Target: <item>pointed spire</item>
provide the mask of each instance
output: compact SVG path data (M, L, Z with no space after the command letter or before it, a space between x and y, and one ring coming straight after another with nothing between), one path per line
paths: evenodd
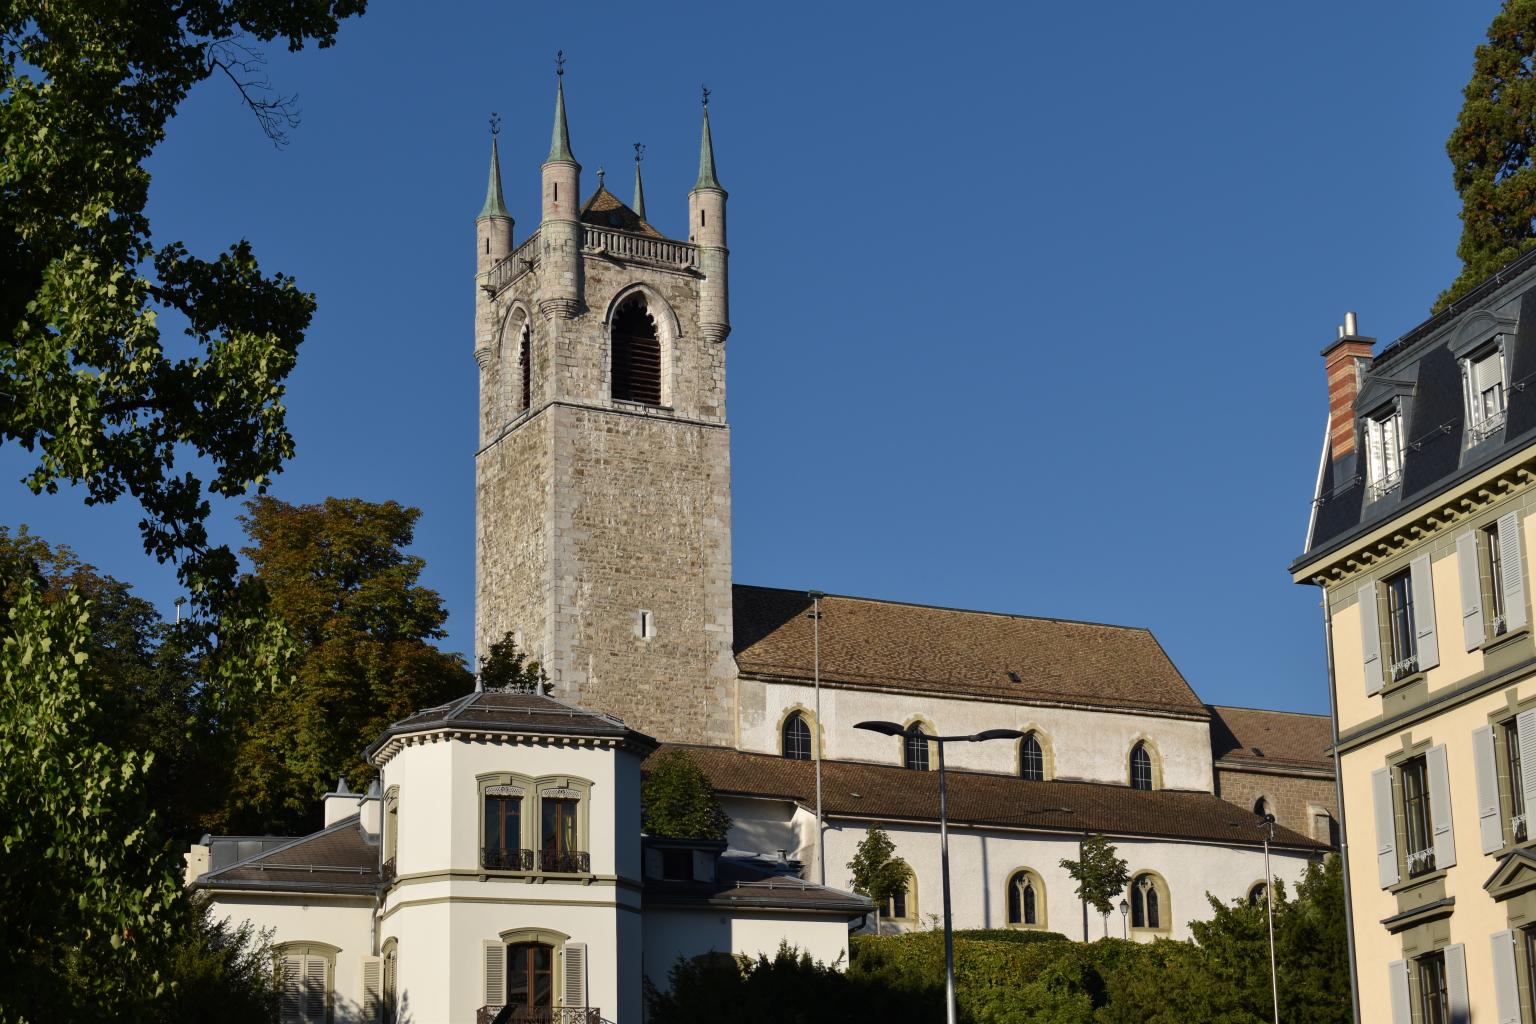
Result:
M564 58L562 49L557 55L557 93L551 149L545 162L565 161L576 162L571 152L563 89Z
M634 143L635 153L635 166L634 197L631 208L642 221L646 218L644 192L640 166L643 159L645 146L640 143Z
M703 121L699 167L699 176L692 190L709 188L723 190L717 179L708 111L709 91L705 86L702 91L703 95Z
M512 219L504 201L496 135L499 129L499 118L493 113L492 118L492 149L488 183L485 202L476 220L496 217Z

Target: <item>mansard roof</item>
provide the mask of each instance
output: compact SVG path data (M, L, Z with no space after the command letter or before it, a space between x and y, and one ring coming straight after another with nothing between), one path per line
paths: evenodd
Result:
M1029 704L1101 707L1205 719L1210 713L1147 629L829 595L821 599L820 680L826 685ZM734 649L742 674L801 680L812 680L815 667L815 641L810 614L812 603L806 592L739 585L734 586Z
M321 892L339 894L371 894L381 882L378 844L362 831L359 815L353 815L309 836L301 837L225 867L205 873L193 883L193 888L229 890L234 889L294 892Z
M1284 769L1294 768L1333 771L1331 721L1328 716L1247 708L1212 706L1211 734L1213 757L1227 766Z
M1112 835L1252 846L1262 845L1263 834L1253 813L1206 792L1139 790L1123 785L1061 781L1030 781L1013 776L949 769L947 773L947 808L950 822L972 826L1081 834L1084 830ZM930 823L937 822L937 773L862 762L823 760L822 765L823 812L832 817ZM815 802L815 762L725 748L684 746L722 795L790 800L811 809ZM1323 851L1328 847L1294 831L1276 825L1276 846Z
M439 706L418 712L391 725L365 750L365 757L372 759L392 738L411 734L446 730L487 734L606 739L636 745L646 753L656 745L653 739L627 727L616 717L576 706L544 694L522 691L486 690L477 691Z
M1416 509L1427 511L1439 496L1536 443L1536 388L1528 386L1536 377L1536 252L1535 248L1507 264L1451 306L1411 329L1372 359L1355 405L1357 437L1361 416L1370 414L1383 402L1396 396L1402 403L1404 453L1401 485L1373 500L1368 491L1362 445L1336 459L1324 454L1314 498L1314 516L1305 552L1290 565L1294 573L1321 555L1339 553L1392 519ZM1504 336L1507 390L1505 427L1478 443L1469 445L1460 361L1474 349L1498 335Z
M580 210L579 218L582 223L664 239L663 234L653 227L638 214L602 185L585 203Z

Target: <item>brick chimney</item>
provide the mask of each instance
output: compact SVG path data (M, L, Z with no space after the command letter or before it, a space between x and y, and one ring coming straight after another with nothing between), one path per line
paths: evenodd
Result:
M1329 437L1332 460L1336 460L1355 450L1355 405L1363 376L1370 364L1375 339L1358 335L1356 313L1348 312L1345 316L1345 323L1339 327L1339 338L1322 351L1327 379L1330 417Z

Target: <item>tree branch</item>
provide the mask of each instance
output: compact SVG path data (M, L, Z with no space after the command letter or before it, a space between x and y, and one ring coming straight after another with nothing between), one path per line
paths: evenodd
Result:
M208 71L219 70L234 84L244 102L254 113L263 132L279 148L286 147L288 140L287 131L298 127L300 121L296 95L284 96L273 92L270 80L264 69L266 61L260 52L232 38L225 38L210 43L207 48Z

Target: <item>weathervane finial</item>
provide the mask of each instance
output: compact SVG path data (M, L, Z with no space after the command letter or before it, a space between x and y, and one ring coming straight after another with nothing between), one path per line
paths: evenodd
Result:
M557 77L563 77L564 71L564 66L566 62L562 49L557 51L557 55L555 60L557 71Z
M709 103L709 99L711 92L706 85L701 85L702 95L702 104L706 109Z
M501 119L498 112L492 112L489 120L491 133L493 138L499 134Z
M641 163L643 159L645 148L644 144L637 142L633 144L635 155L634 159L637 164Z
M598 187L600 189L604 188L605 169L600 165L597 171Z

